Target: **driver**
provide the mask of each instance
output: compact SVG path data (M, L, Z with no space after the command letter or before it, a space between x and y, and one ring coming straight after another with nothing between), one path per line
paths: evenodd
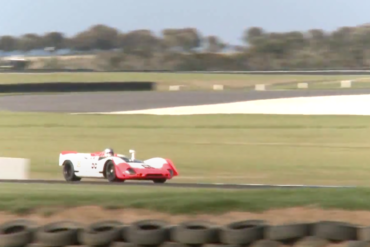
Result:
M114 156L114 152L113 149L109 148L106 148L104 151L104 156L111 157L109 156Z

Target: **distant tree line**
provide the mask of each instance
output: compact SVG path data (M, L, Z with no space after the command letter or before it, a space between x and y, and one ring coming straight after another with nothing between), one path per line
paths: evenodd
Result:
M30 33L17 37L6 35L0 37L0 51L21 51L25 52L52 47L57 50L68 49L74 52L80 52L99 51L97 58L100 62L95 63L97 67L108 69L162 69L185 70L259 70L282 69L321 69L325 68L336 69L350 68L355 69L367 68L370 64L370 26L343 27L329 33L319 29L308 30L304 32L299 31L283 32L268 32L259 27L253 27L246 29L242 35L244 43L242 46L234 46L223 42L221 38L213 35L203 36L196 28L170 29L164 29L159 37L149 30L136 30L124 33L114 28L103 25L96 25L71 37L67 37L61 32L52 32L41 35ZM223 53L227 50L233 53Z

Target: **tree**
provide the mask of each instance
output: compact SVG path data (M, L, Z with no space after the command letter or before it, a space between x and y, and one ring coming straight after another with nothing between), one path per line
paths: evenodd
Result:
M22 36L18 39L18 43L17 46L18 50L25 51L25 52L38 49L42 49L43 47L43 41L42 37L36 34L29 33Z
M265 33L263 29L259 27L252 27L244 31L244 34L243 39L246 44L253 45L258 45L258 44L264 37Z
M295 31L291 32L289 32L284 34L283 37L285 43L286 41L287 49L292 50L296 50L301 49L306 45L306 41L304 36L303 33Z
M162 31L162 33L164 40L164 44L167 49L176 51L189 52L193 51L195 49L200 47L202 42L202 37L201 39L200 35L196 29L192 28L185 28L181 29L166 29Z
M150 56L153 52L157 51L161 51L161 40L154 35L150 30L137 30L124 34L120 34L119 39L119 43L121 48L122 47L125 53L135 54L139 54L139 53L144 56Z
M305 31L292 30L287 32L269 32L260 27L255 26L245 29L242 34L243 45L237 46L230 44L225 44L218 36L210 35L205 37L195 28L190 27L180 28L171 28L162 30L161 36L157 36L150 30L144 29L134 30L123 33L116 29L105 25L98 24L67 38L63 33L55 31L41 35L30 33L17 37L6 35L0 37L0 49L6 51L20 50L25 52L46 47L53 47L57 49L69 48L78 51L102 50L113 55L109 58L100 55L99 59L105 60L101 64L117 68L149 68L216 69L287 69L292 68L296 69L343 68L362 68L370 65L370 25L364 25L353 27L341 27L331 32L326 32L318 28ZM232 48L233 53L228 55L220 54L214 54L223 51L225 47ZM203 48L208 53L196 52L198 48ZM121 49L121 53L112 50Z
M57 50L65 48L65 38L63 33L57 32L48 32L50 33L46 33L43 38L43 46L46 47L54 47L56 51Z
M210 36L206 37L206 50L209 52L214 53L221 52L225 47L226 46L218 37L214 36Z
M118 47L118 30L115 29L104 25L95 25L90 28L87 32L91 33L90 34L89 36L91 40L91 45L93 49L104 50L109 50L114 49Z
M119 33L116 29L103 25L94 25L87 30L82 32L78 33L68 41L70 48L76 50L80 51L95 50L95 49L100 50L109 50L117 48L119 47L118 38Z
M0 50L5 51L7 52L16 50L17 48L17 44L18 40L14 37L7 35L6 36L2 36L0 39Z
M86 51L94 49L92 34L89 32L85 32L87 31L78 33L68 41L68 47L73 50L80 51Z

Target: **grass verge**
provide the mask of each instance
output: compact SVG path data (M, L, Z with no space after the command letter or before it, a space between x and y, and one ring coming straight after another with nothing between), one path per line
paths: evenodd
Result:
M296 89L301 90L316 90L335 89L343 89L341 90L351 89L370 88L370 78L366 77L357 77L351 78L348 80L352 80L352 84L350 88L342 88L341 85L341 80L328 80L315 82L313 81L308 81L308 88L300 89L298 87L297 83L275 84L271 85L270 90L292 90ZM343 78L343 80L347 80L345 79Z
M232 190L175 188L148 188L128 186L122 186L76 185L0 184L0 210L20 214L28 214L46 207L67 208L78 206L95 205L110 209L128 208L145 209L174 214L191 214L200 213L215 214L233 211L260 212L270 209L277 209L300 206L314 206L324 208L330 208L352 210L370 210L370 189L282 189Z
M29 158L31 162L31 178L63 179L62 171L58 164L58 154L64 150L76 150L80 152L100 151L107 147L113 147L116 152L126 154L131 147L137 151L137 158L144 159L156 156L172 158L181 175L170 182L214 182L237 183L349 185L369 186L370 138L370 116L295 116L273 115L206 115L184 116L108 115L83 115L20 113L10 113L2 112L0 116L0 156Z
M235 74L209 74L165 73L103 73L61 73L39 74L0 74L0 79L1 83L5 84L24 83L60 82L88 82L121 81L149 81L158 82L158 90L168 90L168 85L186 85L182 90L194 90L201 89L212 90L213 84L220 84L224 85L225 89L238 89L247 88L259 83L266 84L272 84L317 81L338 81L348 79L360 78L364 76L353 76L311 75L257 75Z

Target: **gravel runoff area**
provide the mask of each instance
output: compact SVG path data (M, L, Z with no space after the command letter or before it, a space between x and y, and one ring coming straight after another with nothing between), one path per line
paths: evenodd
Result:
M366 95L352 95L330 96L324 96L302 97L290 98L270 99L238 102L214 104L191 106L185 106L171 107L130 111L100 112L97 114L140 114L163 115L177 115L222 114L272 114L295 115L370 115L370 108L364 106L370 104L370 94ZM83 113L75 113L78 114L85 114Z
M74 113L128 111L161 108L166 107L189 106L238 102L265 99L318 96L343 95L353 95L370 94L370 89L348 89L344 90L321 90L299 91L266 91L262 92L258 91L247 92L243 91L233 92L228 91L220 92L143 92L81 93L75 93L28 95L8 95L0 96L0 110L27 112L57 112Z

